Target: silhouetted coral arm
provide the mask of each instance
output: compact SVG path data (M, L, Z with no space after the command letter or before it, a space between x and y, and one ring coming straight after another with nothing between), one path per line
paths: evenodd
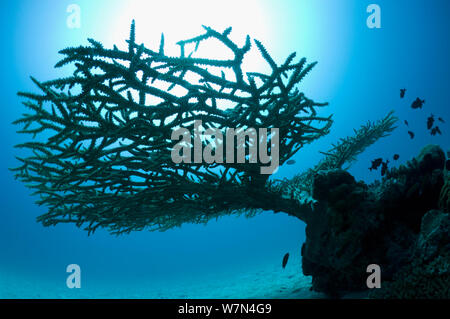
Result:
M72 222L90 233L101 227L117 234L147 228L154 230L164 230L189 222L199 223L228 213L243 212L250 215L259 210L266 209L295 211L292 202L279 197L277 193L268 192L268 176L259 174L258 164L249 163L241 164L224 163L176 164L170 159L170 151L178 141L171 140L172 130L181 127L193 130L195 120L201 120L205 128L279 128L280 166L305 145L328 133L332 122L331 117L320 117L316 109L326 105L307 98L296 86L316 63L306 64L305 58L295 63L293 54L279 67L261 43L255 40L256 47L270 67L271 73L243 72L242 65L244 56L251 48L250 37L241 48L229 38L231 27L220 33L206 26L202 35L178 42L180 54L177 58L165 55L163 34L158 50L154 51L136 43L133 21L127 50L107 49L100 43L90 38L90 46L70 47L59 52L65 56L55 67L69 65L75 68L72 76L44 82L31 78L43 93L39 94L19 92L25 98L24 105L32 111L14 122L23 125L21 132L41 137L16 146L33 151L31 156L18 158L23 164L14 170L17 177L40 196L38 203L48 207L48 211L37 219L46 226ZM232 52L232 58L221 60L194 56L202 43L213 39Z
M284 197L293 198L303 205L316 202L312 195L312 188L314 177L319 171L323 171L337 169L348 169L355 160L357 156L363 152L367 148L383 137L389 136L396 127L395 125L398 119L391 110L385 117L378 121L374 122L368 122L359 128L354 130L354 135L345 138L341 138L337 143L333 144L331 149L326 152L321 152L326 156L313 167L295 176L291 180L275 181L271 184L272 189L276 189L282 192Z

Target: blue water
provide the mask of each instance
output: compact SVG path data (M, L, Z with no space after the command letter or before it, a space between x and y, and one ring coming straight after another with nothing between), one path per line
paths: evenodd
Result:
M25 111L16 95L17 91L36 91L28 76L46 80L68 74L52 68L59 59L57 51L65 47L86 44L86 38L91 37L103 42L105 46L124 45L132 18L136 18L137 40L157 49L160 33L165 31L166 41L171 43L202 33L201 23L222 30L231 24L236 41L243 42L246 34L259 39L279 64L293 51L319 64L303 82L301 89L312 99L330 102L323 114L333 113L335 122L330 134L295 155L296 164L280 168L274 178L290 177L315 164L321 157L318 151L328 150L330 144L347 135L366 121L380 119L392 109L401 120L393 134L374 145L358 158L351 171L357 178L370 182L379 177L379 172L369 172L370 160L376 157L392 158L395 153L401 155L397 165L411 158L426 144L433 143L449 149L450 120L449 103L450 82L449 1L376 0L254 1L234 1L168 1L168 5L157 1L138 2L116 1L2 1L0 6L2 115L0 129L2 145L1 159L0 226L0 298L98 298L141 298L288 297L290 293L280 293L295 287L307 288L309 281L301 275L300 248L305 238L303 222L281 213L265 212L251 219L231 215L205 225L187 225L164 232L142 232L116 237L100 230L92 236L72 225L45 228L34 220L45 211L45 207L38 207L26 186L14 179L8 168L17 166L15 144L25 140L11 123ZM82 271L82 289L66 288L66 267L70 264L79 264ZM70 29L66 26L67 6L74 3L81 7L81 29ZM375 2L381 7L381 29L368 29L366 7ZM426 118L432 113L448 121L440 126L443 136L431 136L426 129ZM416 96L427 100L422 110L412 110L409 106ZM287 251L293 256L283 274L280 267L281 259ZM403 123L406 118L417 136L411 140ZM306 290L296 291L299 297L315 297ZM399 88L407 87L406 98L400 101Z

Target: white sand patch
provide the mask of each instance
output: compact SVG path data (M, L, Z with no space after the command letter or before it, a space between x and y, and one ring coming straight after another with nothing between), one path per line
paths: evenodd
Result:
M0 298L103 298L138 299L142 298L159 299L197 299L201 298L212 299L245 299L249 298L272 299L296 299L325 298L322 294L309 291L311 284L311 278L302 275L300 264L300 256L292 256L284 270L281 266L281 261L271 261L266 264L249 268L245 268L241 271L234 269L226 273L218 273L187 278L179 275L173 282L147 282L145 278L138 282L129 282L121 281L113 283L87 283L82 281L82 289L70 289L66 287L64 277L56 280L34 278L30 275L16 274L0 270Z

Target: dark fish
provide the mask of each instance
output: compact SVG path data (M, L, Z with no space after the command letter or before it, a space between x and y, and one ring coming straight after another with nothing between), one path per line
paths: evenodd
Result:
M438 120L443 123L444 123L446 122L442 119L444 118L439 117Z
M442 135L442 134L438 126L434 127L431 131L431 135L434 136L437 134Z
M393 157L394 160L398 160L400 156L398 155L400 154L395 154Z
M285 163L288 165L292 165L296 163L296 161L294 160L289 160Z
M409 127L409 124L407 120L404 120L405 125Z
M450 171L450 159L446 161L446 170L449 171Z
M411 106L413 109L422 108L422 107L425 102L425 100L421 100L420 98L417 98L412 104Z
M381 159L383 158L377 158L377 159L370 161L372 162L371 166L372 165L369 169L371 172L373 169L377 170L377 168L381 165L383 160Z
M415 136L414 132L410 131L408 131L408 135L409 134L411 139L413 139Z
M282 265L283 270L285 268L289 258L289 253L286 253L283 258Z
M430 117L428 117L427 122L427 129L431 129L433 125L435 120L434 121L434 116L432 113Z
M388 169L389 160L386 160L386 162L383 162L382 165L381 172L381 176L384 176L386 173Z
M400 98L404 98L406 90L407 89L400 89Z

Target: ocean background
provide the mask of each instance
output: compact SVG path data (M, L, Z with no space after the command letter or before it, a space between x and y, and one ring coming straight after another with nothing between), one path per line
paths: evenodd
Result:
M87 38L94 38L110 48L114 44L124 48L132 18L136 19L137 42L152 48L158 48L160 35L164 31L166 44L175 48L176 41L202 34L202 23L221 31L229 26L233 26L232 39L242 45L247 34L261 41L275 60L281 64L291 52L296 51L297 57L320 62L299 87L310 98L331 103L322 114L333 113L335 122L329 135L299 151L294 157L296 164L282 166L273 178L291 177L316 164L334 141L353 133L353 129L368 121L381 119L392 109L399 118L398 127L392 135L379 141L360 156L350 170L357 179L371 182L380 178L380 171L369 172L370 161L377 157L389 159L392 167L411 159L428 143L438 144L449 151L450 118L449 105L450 95L450 1L444 0L339 0L151 1L76 1L24 0L0 2L1 43L0 58L1 70L0 183L0 298L320 298L324 296L309 291L311 279L302 275L300 249L305 237L305 226L301 221L281 213L264 212L251 219L240 216L227 216L203 225L186 224L179 228L163 232L139 232L117 237L101 230L88 237L86 232L71 225L63 224L45 229L35 218L44 213L46 208L37 206L30 190L14 178L8 169L19 165L15 157L21 152L13 147L27 138L16 133L17 127L11 123L26 111L16 93L20 91L38 92L29 78L30 74L42 81L69 75L67 69L54 69L60 49L87 43ZM66 288L66 266L77 263L81 268L81 289ZM366 24L368 4L377 3L381 9L381 29L369 29ZM66 10L71 3L81 7L81 29L68 28L66 21L70 14ZM442 117L447 124L439 123L443 136L431 136L426 127L426 118L432 114ZM413 110L409 105L418 97L426 100L423 109ZM253 71L264 71L264 66L251 58L246 62ZM282 256L289 251L291 256L285 270L281 266ZM407 88L405 99L399 99L400 88ZM407 130L415 131L416 137L410 140ZM395 162L391 157L399 153L400 159ZM409 121L409 129L404 125L403 120Z

